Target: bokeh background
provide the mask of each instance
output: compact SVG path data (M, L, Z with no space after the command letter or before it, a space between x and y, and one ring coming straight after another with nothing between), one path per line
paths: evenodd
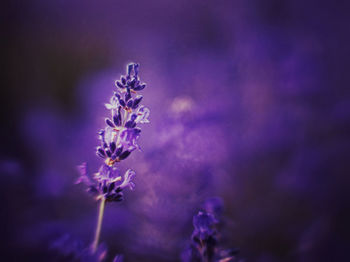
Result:
M65 233L88 244L93 237L98 205L84 191L82 186L73 184L77 176L76 166L87 160L92 171L100 165L94 149L98 143L97 132L103 125L108 112L104 107L114 90L114 81L125 72L125 65L131 61L141 63L141 79L149 85L143 92L143 104L151 109L150 124L144 126L140 142L143 152L136 152L121 164L121 169L133 168L137 172L135 192L126 192L126 201L107 205L101 238L109 248L109 260L117 253L123 253L126 261L177 261L192 232L192 218L207 197L220 196L225 203L223 246L241 248L240 256L246 261L272 262L277 261L345 261L349 251L349 196L350 97L348 83L350 26L347 18L349 7L345 2L330 5L330 1L246 1L170 0L154 1L46 1L42 0L3 2L1 9L2 30L1 111L0 192L2 197L1 214L1 261L60 261L59 255L50 246Z

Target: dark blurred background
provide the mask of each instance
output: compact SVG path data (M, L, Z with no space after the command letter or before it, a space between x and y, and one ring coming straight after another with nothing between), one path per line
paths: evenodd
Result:
M93 236L96 219L97 205L84 191L82 186L73 185L77 175L76 166L87 160L93 172L101 162L95 156L94 148L98 143L96 131L103 127L108 111L103 107L114 91L114 81L125 72L125 65L131 61L141 63L141 79L149 85L144 91L143 103L151 109L150 124L144 126L140 142L143 152L137 152L121 164L121 169L132 168L137 172L135 192L127 192L125 202L107 205L101 239L109 248L109 260L117 253L123 253L126 261L177 261L192 232L192 218L207 197L220 196L225 204L223 246L241 248L240 256L247 261L346 261L349 248L349 148L350 144L349 41L350 30L348 18L349 5L345 1L331 4L327 1L243 1L169 0L155 1L46 1L42 0L1 2L2 31L1 52L1 116L0 193L4 201L1 208L1 261L60 261L59 255L50 246L65 233L88 244Z

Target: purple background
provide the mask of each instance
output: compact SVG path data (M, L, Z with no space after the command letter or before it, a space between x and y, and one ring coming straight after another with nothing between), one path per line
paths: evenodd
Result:
M241 247L241 257L249 261L343 261L348 255L349 235L349 195L350 98L348 82L350 28L347 19L349 7L344 4L332 5L318 1L224 1L186 0L168 1L7 1L1 9L3 23L1 108L0 193L2 197L1 220L2 257L12 261L54 261L59 258L49 245L66 232L88 244L93 237L97 206L81 186L72 185L77 176L75 166L87 160L93 172L100 163L93 148L98 144L97 131L104 126L104 118L108 112L104 107L114 89L114 81L125 72L125 65L131 61L141 63L140 78L149 85L143 92L143 104L151 109L150 124L144 125L140 141L143 152L136 152L121 164L121 169L133 168L137 172L135 192L127 192L125 202L107 205L101 238L109 246L109 258L118 253L123 253L127 261L177 261L192 232L192 218L207 197L221 196L225 205L225 225L223 245Z

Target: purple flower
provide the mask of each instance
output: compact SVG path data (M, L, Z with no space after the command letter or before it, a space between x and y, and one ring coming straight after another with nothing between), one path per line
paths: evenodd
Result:
M234 256L238 253L238 249L232 249L226 250L218 247L219 239L218 229L217 227L220 221L219 220L223 207L221 198L210 198L205 202L203 211L199 211L198 214L193 217L193 222L194 230L191 237L191 243L187 247L182 254L181 258L183 262L200 262L205 261L209 262L220 261L234 261Z
M218 221L216 220L212 214L200 211L199 211L197 215L193 217L193 225L195 229L193 235L193 236L197 237L201 240L204 240L210 236L214 235L214 226Z
M196 248L199 253L209 261L213 261L212 259L214 256L214 250L217 243L215 224L218 222L211 213L199 211L197 215L193 217L193 222L194 230L192 234L192 248Z
M110 100L110 103L107 104L106 102L105 107L109 110L116 110L118 109L120 104L119 103L118 99L114 96L112 96Z
M88 190L98 200L103 198L107 201L121 201L123 198L122 190L126 188L134 189L135 185L132 181L136 173L130 169L126 171L124 175L121 175L117 167L117 163L128 158L131 153L136 149L140 149L137 140L141 133L141 129L136 125L150 122L148 119L150 110L141 104L143 97L137 93L145 88L146 84L141 82L139 78L139 64L132 63L127 66L127 74L123 76L115 83L117 88L110 100L105 106L110 112L110 116L105 119L106 124L105 128L99 131L99 136L100 144L96 149L96 154L105 161L97 172L92 175L88 173L87 164L84 163L78 167L80 175L76 183L82 183L87 184Z
M147 85L145 83L141 83L138 76L139 68L139 64L136 64L132 63L127 66L127 75L121 77L120 80L115 82L116 86L120 88L120 89L124 89L127 95L128 94L132 92L140 91L144 89ZM126 97L128 98L130 96L129 95Z
M129 189L134 190L135 185L132 181L135 175L134 171L130 169L127 170L124 175L121 175L119 169L115 166L111 166L104 164L100 167L99 171L91 176L87 171L87 165L88 164L84 163L78 167L80 172L80 176L75 183L83 183L88 186L87 191L92 195L98 200L104 197L107 202L116 201L123 201L123 195L122 190L128 187Z

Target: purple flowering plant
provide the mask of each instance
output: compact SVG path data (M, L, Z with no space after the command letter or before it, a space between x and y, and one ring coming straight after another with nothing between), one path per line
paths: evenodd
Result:
M239 251L237 248L227 249L222 249L219 245L220 236L219 227L223 208L222 199L215 197L206 200L204 204L203 210L199 211L193 218L193 223L194 229L192 234L190 243L182 254L182 262L224 262L235 261L235 257Z
M139 80L139 64L133 63L127 64L127 71L126 75L122 75L120 79L115 81L116 90L111 98L109 103L105 104L106 108L110 110L111 116L105 119L106 127L98 132L100 143L96 150L96 154L104 161L98 171L91 175L88 171L86 162L78 167L81 176L77 179L76 183L83 183L87 186L87 190L99 203L99 211L95 234L95 237L90 248L91 253L95 254L98 249L104 211L106 202L118 202L123 200L123 190L127 188L133 190L135 186L133 179L135 176L135 172L129 169L122 175L118 167L119 162L126 159L133 151L141 148L137 143L141 130L137 124L149 123L148 117L150 113L149 109L141 104L143 96L137 93L142 90L147 86Z

